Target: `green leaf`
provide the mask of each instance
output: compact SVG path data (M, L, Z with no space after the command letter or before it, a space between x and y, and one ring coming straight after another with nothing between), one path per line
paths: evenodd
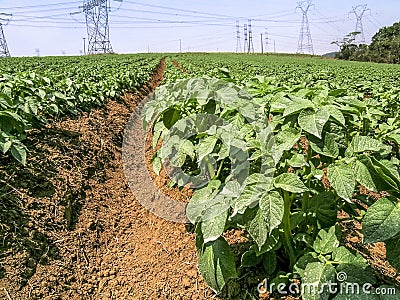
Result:
M339 247L339 243L338 239L336 235L336 229L334 226L329 229L329 231L324 230L320 230L316 239L314 242L313 247L316 252L322 254L327 254L332 252L337 248Z
M330 133L326 132L323 136L322 139L317 139L316 137L310 136L309 139L312 150L319 154L326 156L326 157L337 158L339 154L339 148L337 143L334 138L334 135Z
M243 214L247 208L252 208L256 206L259 202L262 197L271 189L271 184L272 178L270 178L258 173L255 173L246 178L244 190L240 193L239 197L234 200L235 201L232 206L234 209L234 213Z
M345 273L347 277L347 278L346 282L352 284L357 283L361 286L367 283L372 284L376 284L376 279L374 275L373 274L372 270L369 266L365 267L365 268L355 264L339 264L336 269L338 273Z
M199 269L203 277L206 282L213 290L217 292L221 291L229 279L237 278L237 275L234 257L230 248L226 240L221 237L215 241L211 243L205 245L203 250L199 252L198 259Z
M292 128L288 128L280 132L274 136L274 143L272 147L271 153L276 163L277 162L278 162L285 150L286 151L292 149L295 143L299 140L301 136L301 132Z
M308 191L308 189L296 174L290 173L284 173L275 178L273 183L276 188L280 188L286 191L294 193L301 193L307 191Z
M161 158L157 156L154 160L153 163L153 170L159 177L162 167L162 162Z
M0 146L3 153L4 154L9 150L12 144L12 142L11 141L7 141L3 143L1 142L0 141Z
M253 267L260 263L263 259L263 257L261 256L257 256L256 252L252 250L248 250L250 251L246 251L242 256L241 261L241 266L246 267Z
M42 89L38 89L38 94L40 99L45 99L46 96L46 92Z
M307 300L328 300L331 295L329 289L326 285L327 282L335 282L336 273L335 269L332 265L326 264L319 262L312 262L307 265L304 272L304 276L302 278L302 284L306 286L302 295L302 299Z
M260 250L258 247L255 247L254 250L258 256L270 251L274 251L280 248L281 243L279 241L280 236L279 231L279 229L275 229L268 237L266 241Z
M390 239L400 233L400 203L394 203L386 198L381 198L369 208L362 222L364 238L364 243L372 243L385 241Z
M292 102L290 105L286 106L283 116L284 117L300 112L301 110L314 107L314 105L310 100L293 96L292 97Z
M280 192L273 191L268 193L263 197L260 200L259 206L267 223L268 229L270 233L281 224L283 218L284 210L284 203L283 199L279 193Z
M398 235L386 241L386 257L390 264L398 271L400 271L400 235Z
M167 129L169 129L181 118L180 114L180 110L174 108L170 108L164 112L162 118L164 125Z
M354 136L351 143L349 147L346 151L346 156L350 157L351 156L355 153L362 153L368 151L376 152L380 152L382 155L386 153L386 154L390 153L390 151L391 147L384 144L380 141L370 137L366 136Z
M261 209L257 209L255 217L253 219L247 220L246 225L245 227L258 246L259 251L265 243L268 237L269 233L268 227L268 223L265 221L263 213Z
M337 220L337 205L335 197L333 193L329 191L325 191L316 195L309 199L310 211L314 213L318 221L322 228L326 228L334 226Z
M196 147L196 151L198 155L198 160L200 161L206 156L213 152L215 146L218 139L216 136L207 136L207 137L200 141L198 145Z
M22 145L22 143L20 144L13 144L11 147L11 153L14 158L23 165L25 166L26 164L26 159L27 155L25 146Z
M323 106L321 109L328 113L329 115L343 126L345 126L345 119L343 114L336 106L332 105L325 105L327 106Z
M322 110L320 110L316 112L314 110L310 109L304 109L300 114L298 118L298 122L300 127L307 132L321 139L322 138L322 134L323 128L326 123L329 119L329 115L326 111Z
M338 195L342 198L350 202L351 202L352 197L354 190L356 184L353 171L351 166L342 163L339 163L328 166L328 179Z
M359 253L353 254L350 250L343 246L341 246L333 250L332 257L333 261L340 265L341 264L352 264L364 269L368 267L369 265L368 263Z
M297 153L292 156L292 157L288 162L289 165L294 168L300 168L307 165L307 163L303 154L299 154Z
M315 262L319 262L319 258L318 260L317 255L315 252L307 252L307 253L300 257L295 264L293 272L299 275L300 275L301 278L304 278L305 274L305 270L308 264Z
M203 221L201 225L201 229L203 236L204 240L204 244L215 240L219 238L224 231L225 227L225 225L228 213L228 209L212 219Z
M362 163L361 161L357 160L354 164L353 166L354 170L354 174L357 182L358 182L362 185L369 190L376 192L378 192L378 189L375 183L376 177L374 181L374 179L367 166Z
M192 223L214 219L217 215L221 214L227 210L230 206L230 198L222 195L216 195L212 194L207 198L203 199L200 201L195 202L191 199L189 203L186 208L187 217Z
M264 254L262 258L264 268L267 273L268 274L272 274L275 272L277 265L277 257L275 253L276 252L268 252Z

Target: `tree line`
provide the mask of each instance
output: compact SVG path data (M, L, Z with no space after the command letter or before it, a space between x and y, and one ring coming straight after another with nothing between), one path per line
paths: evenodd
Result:
M385 63L389 63L400 64L400 21L390 26L381 28L373 37L370 45L364 44L359 44L355 43L357 36L361 32L352 32L347 35L342 40L331 42L333 44L339 45L340 51L336 53L336 58L341 59L348 60L363 61Z

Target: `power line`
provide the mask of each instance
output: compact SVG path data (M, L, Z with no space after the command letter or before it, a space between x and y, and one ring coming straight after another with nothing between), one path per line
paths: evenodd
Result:
M8 7L4 8L0 8L0 10L4 10L19 9L33 8L40 7L58 6L66 5L75 4L81 3L81 1L74 1L72 2L66 2L62 3L58 2L59 3L54 3L39 5L22 6Z

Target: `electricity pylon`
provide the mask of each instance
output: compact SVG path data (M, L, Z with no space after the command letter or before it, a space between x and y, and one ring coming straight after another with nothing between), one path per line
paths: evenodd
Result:
M306 0L308 1L302 1L298 2L298 6L295 10L300 9L302 13L302 22L299 39L297 53L299 54L303 54L307 53L310 54L314 54L314 50L309 23L308 16L308 12L311 6L313 6L312 1L310 0Z
M247 28L247 24L244 24L244 45L243 49L244 47L244 51L246 54L247 49L246 49L248 42L248 37Z
M113 50L110 42L109 33L109 19L108 15L110 7L108 0L84 0L83 5L79 7L83 13L85 13L88 38L88 49L87 53L90 54L113 53Z
M252 33L252 29L251 20L248 20L248 32L249 36L248 45L248 53L254 53L254 49Z
M0 57L10 57L10 54L5 37L3 29L3 22L6 22L5 26L11 20L4 18L0 17ZM13 16L10 14L0 13L0 15L5 16Z
M236 53L240 53L242 51L242 47L241 43L239 21L236 21L237 36Z
M265 51L268 52L269 52L269 37L267 28L265 28Z
M367 8L367 4L364 5L361 5L353 6L352 9L349 14L353 14L356 16L357 22L356 20L356 25L355 32L359 32L359 35L356 36L356 42L359 44L364 44L366 43L365 36L362 19L365 13L371 9Z

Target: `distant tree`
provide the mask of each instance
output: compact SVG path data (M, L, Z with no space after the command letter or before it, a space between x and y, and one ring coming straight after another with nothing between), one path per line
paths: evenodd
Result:
M370 51L377 57L379 62L394 63L400 63L400 21L391 26L382 28L373 36L371 44L369 47Z
M346 60L350 59L353 54L357 51L358 47L355 43L356 37L361 32L351 32L344 37L343 40L339 41L335 41L330 44L335 44L339 47L340 51L340 52L337 53L336 57L340 59L344 59Z
M335 56L340 59L364 61L370 61L386 63L395 63L400 64L400 21L390 26L381 28L373 37L370 45L359 45L355 44L356 36L361 33L357 32L352 32L345 36L343 40L331 42L336 45L340 48L340 52Z

